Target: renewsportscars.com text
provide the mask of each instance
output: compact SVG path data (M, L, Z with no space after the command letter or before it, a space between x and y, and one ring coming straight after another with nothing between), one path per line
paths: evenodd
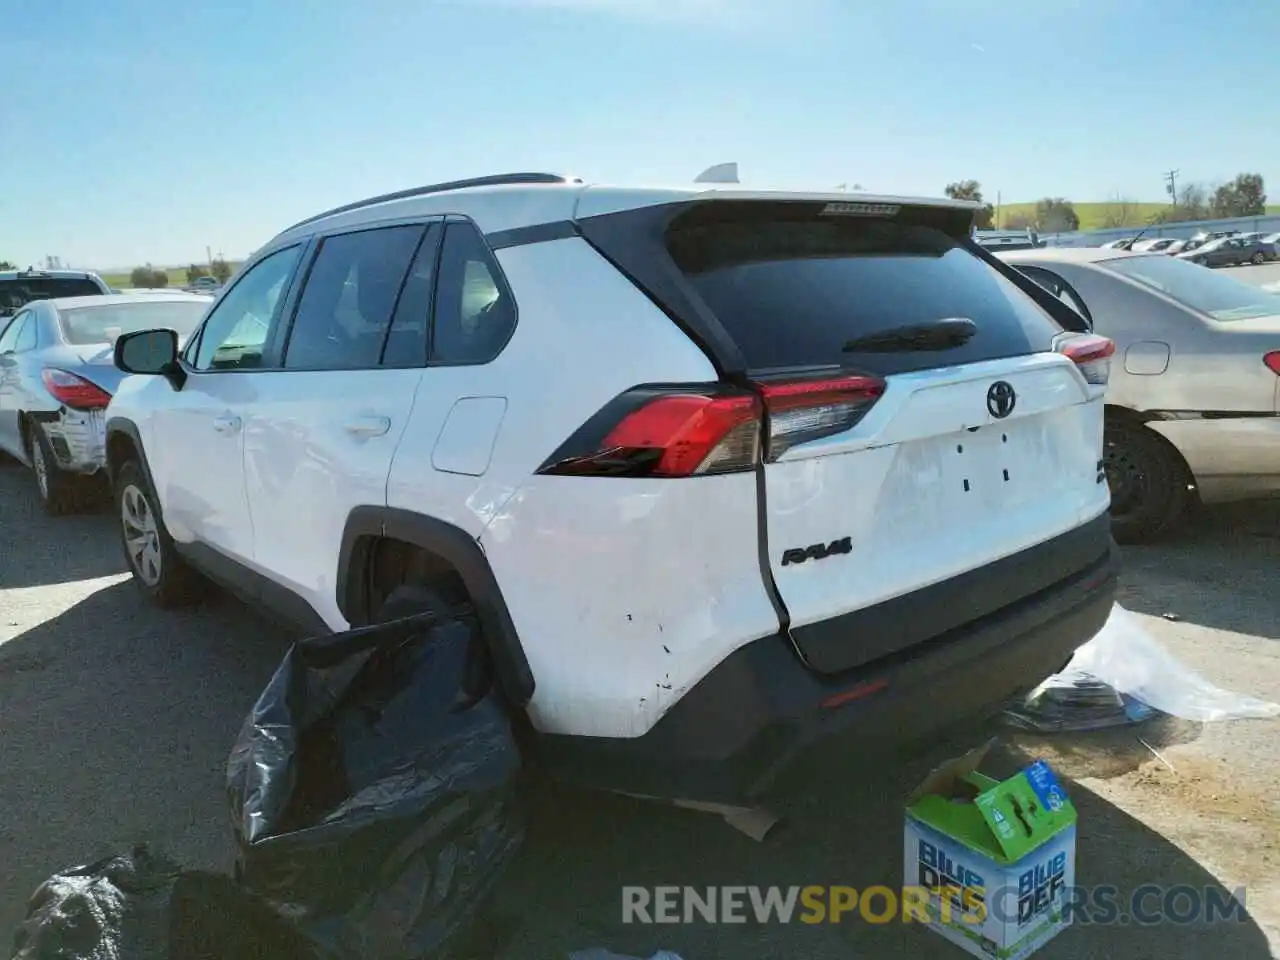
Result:
M928 922L929 889L924 887L866 887L812 885L783 887L737 886L703 887L660 886L656 887L622 887L622 919L624 923L656 924L706 923L799 923L815 924L857 921L875 924ZM1244 887L1231 892L1219 887L1146 884L1124 893L1114 886L1069 887L1063 892L1063 913L1075 923L1085 925L1209 924L1247 921ZM1000 891L991 891L984 902L979 900L955 910L956 921L982 923L990 912L999 920L1018 920L997 915L1004 909ZM949 900L943 888L943 911L947 913Z

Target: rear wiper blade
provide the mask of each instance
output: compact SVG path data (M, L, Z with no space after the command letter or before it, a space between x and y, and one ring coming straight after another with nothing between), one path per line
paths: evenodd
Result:
M963 345L977 333L977 325L972 320L962 317L942 319L923 324L901 326L850 340L843 347L843 352L883 352L945 350Z

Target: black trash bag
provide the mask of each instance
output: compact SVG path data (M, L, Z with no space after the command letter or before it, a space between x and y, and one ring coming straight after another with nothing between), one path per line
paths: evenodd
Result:
M26 918L15 934L13 960L319 960L310 943L273 911L227 877L183 869L141 845L128 854L115 855L57 873L38 888L30 900Z
M524 822L516 791L521 762L508 717L495 691L468 695L466 679L478 641L472 616L444 617L427 614L294 644L246 721L228 761L228 791L240 854L237 869L239 880L297 924L329 958L372 960L415 960L438 955L468 930L523 842Z

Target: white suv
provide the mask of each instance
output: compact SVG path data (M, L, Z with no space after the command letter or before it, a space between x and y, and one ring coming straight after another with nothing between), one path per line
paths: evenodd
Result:
M340 630L410 610L471 604L483 628L484 667L523 724L529 748L553 774L633 794L731 801L757 796L800 749L837 730L869 749L992 711L1059 668L1102 624L1114 599L1115 565L1102 456L1103 402L1111 342L1083 331L1077 314L971 241L972 203L695 189L618 189L545 174L515 174L425 187L348 205L288 228L244 263L181 354L165 330L121 337L115 361L130 373L108 409L109 458L129 563L142 590L165 604L191 599L197 570L312 631Z

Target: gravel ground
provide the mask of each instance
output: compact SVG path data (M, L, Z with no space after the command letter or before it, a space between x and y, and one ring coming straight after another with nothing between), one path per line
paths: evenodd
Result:
M124 575L113 518L108 511L53 520L39 513L26 470L0 467L0 892L0 937L18 923L31 890L52 871L140 839L152 841L191 866L228 870L233 856L221 786L224 756L243 716L290 639L229 598L214 598L196 611L169 614L142 604ZM783 804L787 819L762 845L749 840L706 815L556 787L540 794L529 842L502 895L500 910L519 930L500 952L502 960L559 958L593 944L643 956L664 945L690 960L738 956L891 957L961 955L928 933L900 924L637 927L620 923L620 886L675 884L899 884L901 799L938 754L871 772L835 761ZM1114 885L1125 893L1145 883L1246 887L1250 919L1229 925L1076 927L1038 953L1047 960L1092 957L1270 957L1280 938L1280 885L1272 876L1280 862L1280 754L1275 750L1276 720L1205 726L1182 723L1155 725L1141 733L1174 769L1155 759L1133 732L1046 741L1013 737L1009 749L1050 755L1071 776L1080 817L1079 883ZM1127 550L1123 601L1179 657L1223 686L1280 701L1280 502L1209 511L1170 544Z

